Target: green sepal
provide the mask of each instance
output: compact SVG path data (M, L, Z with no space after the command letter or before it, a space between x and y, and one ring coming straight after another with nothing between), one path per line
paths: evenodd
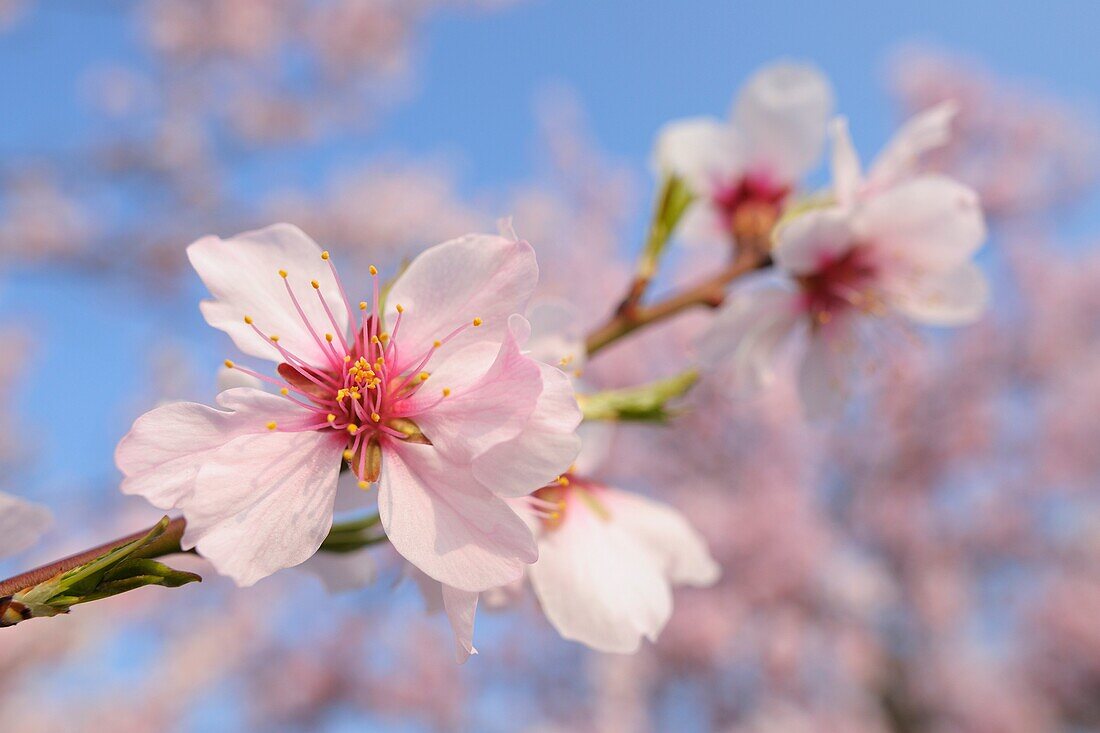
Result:
M577 396L585 420L659 422L667 421L675 413L669 404L686 394L698 380L698 373L694 370L689 370L672 377L629 388L610 390Z

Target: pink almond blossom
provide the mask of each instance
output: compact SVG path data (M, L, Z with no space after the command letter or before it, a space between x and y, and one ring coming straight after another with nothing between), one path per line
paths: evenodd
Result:
M226 332L244 354L276 362L278 379L226 362L231 366L279 387L278 395L247 387L221 392L215 408L189 402L163 406L139 418L116 451L125 493L143 495L157 507L181 509L188 521L183 547L195 547L221 571L245 587L280 569L302 563L317 550L331 526L338 474L345 463L364 487L377 482L381 522L394 549L426 574L459 590L477 591L514 581L538 555L530 530L502 498L521 496L567 469L580 448L574 432L581 418L568 378L557 370L543 367L519 351L530 327L521 315L537 282L538 270L530 244L497 236L470 235L433 247L418 256L393 284L383 305L376 269L371 300L352 304L329 256L296 227L282 224L228 238L206 237L188 247L190 261L215 298L201 304L207 323Z
M774 251L775 272L749 281L731 295L700 342L700 359L726 379L735 393L772 382L777 362L793 339L807 342L799 372L800 392L807 414L814 418L841 408L850 378L855 374L860 342L887 316L897 316L921 325L958 326L973 322L984 312L988 299L987 279L970 260L986 239L986 226L976 193L947 176L916 173L916 161L923 152L946 140L952 109L940 106L919 116L902 128L864 178L842 122L837 122L833 171L837 204L808 211L778 229Z
M680 226L688 240L727 238L732 234L757 236L771 228L800 179L818 163L825 142L826 126L833 107L833 94L828 81L815 67L782 61L757 71L748 81L734 103L729 121L704 116L679 120L666 124L658 134L654 155L657 169L665 176L678 176L696 197Z

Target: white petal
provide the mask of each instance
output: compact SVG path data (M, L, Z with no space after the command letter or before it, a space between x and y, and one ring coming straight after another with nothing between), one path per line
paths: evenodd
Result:
M510 582L522 576L525 565L537 559L537 550L529 528L507 504L474 479L468 467L449 462L431 445L403 444L385 446L378 500L381 520L392 545L406 559L426 574L443 583L464 590L479 591Z
M334 501L344 441L324 431L278 432L241 437L209 455L195 478L194 491L181 507L188 524L181 545L186 549L194 547L221 573L232 577L239 586L249 586L278 570L300 564L313 555L327 535L332 523Z
M850 385L855 375L855 358L859 348L854 329L854 316L837 318L813 332L799 372L799 390L806 416L813 421L840 415L850 396Z
M672 610L671 589L663 571L663 562L629 532L614 521L597 516L575 493L571 493L561 526L547 532L539 539L539 561L528 570L532 586L551 625L565 638L578 641L603 652L630 653L637 650L643 637L655 640L667 622Z
M868 186L876 190L886 188L916 174L918 161L922 155L944 145L950 140L952 124L958 112L957 104L952 101L945 101L913 117L899 130L873 163L868 176Z
M847 119L842 116L834 119L830 128L833 144L832 162L833 190L838 204L842 206L851 206L855 201L863 182L860 162L850 137Z
M0 491L0 558L14 555L30 547L49 526L51 522L51 514L46 508Z
M746 397L773 382L783 351L804 316L799 306L799 294L787 284L770 280L762 280L732 292L699 342L700 363L724 382L733 397Z
M827 123L833 109L833 93L828 80L815 67L797 63L783 62L760 69L747 81L734 105L733 116L734 125L744 136L754 169L765 165L767 172L784 181L795 182L816 164L823 150Z
M942 326L959 326L974 322L982 316L989 304L989 284L983 272L974 263L966 263L943 275L919 279L898 296L891 299L891 304L914 320L924 324Z
M710 554L704 539L679 512L667 505L635 494L608 488L603 497L612 515L612 520L629 532L662 561L664 574L673 584L706 587L714 584L720 578L721 570Z
M300 421L305 414L301 407L280 396L253 389L236 388L220 393L216 399L222 410L195 403L172 403L155 409L139 417L116 449L116 463L125 477L120 488L123 493L143 496L155 506L162 509L176 508L193 494L195 476L210 455L234 440L246 435L268 433L268 422L289 423Z
M664 125L658 133L654 153L654 164L660 176L679 176L691 191L699 197L706 198L720 186L731 184L740 179L744 171L743 147L737 134L728 123L710 117L700 117L677 120Z
M854 246L857 241L848 211L837 206L824 209L816 209L803 213L781 227L777 233L777 241L773 254L777 267L793 275L812 274L824 264L839 258Z
M243 321L245 316L253 317L255 325L268 336L278 336L282 347L312 365L328 364L327 353L311 334L295 308L285 285L291 285L304 313L320 339L326 333L348 333L348 312L328 264L321 259L321 248L297 227L287 224L276 224L263 229L244 233L225 240L211 236L198 240L187 248L189 260L215 299L201 303L202 313L210 325L227 333L243 353L278 362L284 361L276 349ZM324 297L336 321L335 329L318 298L318 292ZM311 280L316 280L321 288L317 292L311 287ZM286 281L278 274L281 269L289 273Z
M264 386L264 382L258 378L244 372L239 369L234 369L223 366L218 369L216 376L216 388L218 392L222 392L236 388L246 388L262 390Z
M908 268L914 268L922 275L948 272L968 261L984 242L986 235L984 218L975 191L949 178L937 175L926 175L909 180L870 199L853 214L852 227L856 239L868 242L886 256Z
M524 313L537 282L538 268L531 245L522 241L513 241L497 236L472 234L433 247L420 254L394 284L387 298L387 324L393 325L397 316L396 305L404 308L398 333L395 338L404 367L427 351L435 340L441 340L457 328L471 323L474 318L480 318L482 326L471 328L442 348L446 351L456 351L469 344L484 340L499 343L508 329L508 316Z

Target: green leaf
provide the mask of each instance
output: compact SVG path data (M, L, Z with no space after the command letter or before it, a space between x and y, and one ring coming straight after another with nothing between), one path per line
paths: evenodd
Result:
M678 176L670 176L663 181L643 251L640 267L639 275L648 280L655 275L659 261L674 231L688 206L695 198L684 182Z
M663 422L673 415L670 403L686 394L698 380L698 373L692 369L672 377L633 387L577 396L585 420Z

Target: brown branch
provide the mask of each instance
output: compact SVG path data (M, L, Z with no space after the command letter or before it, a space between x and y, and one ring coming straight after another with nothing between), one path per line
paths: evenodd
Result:
M0 598L9 596L35 586L56 576L86 564L119 547L142 538L148 533L150 529L144 529L137 532L29 571L0 582ZM140 551L140 557L152 558L181 552L179 542L182 537L186 523L184 518L180 517L170 522L164 533Z
M631 291L612 317L605 323L591 332L586 339L586 350L590 356L641 327L660 321L696 306L716 308L724 301L726 287L736 279L770 264L769 257L757 254L757 250L745 248L742 255L738 257L719 273L650 305L640 305L629 302L636 289L636 283L632 282Z

